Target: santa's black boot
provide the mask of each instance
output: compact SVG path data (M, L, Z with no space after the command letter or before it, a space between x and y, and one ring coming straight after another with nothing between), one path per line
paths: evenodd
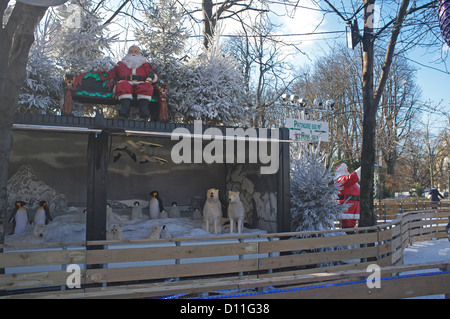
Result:
M150 116L149 107L150 101L147 99L139 99L139 117L142 118L146 119L147 118Z
M123 99L120 99L121 107L118 112L119 116L126 118L127 118L130 116L131 106L131 99L127 98Z

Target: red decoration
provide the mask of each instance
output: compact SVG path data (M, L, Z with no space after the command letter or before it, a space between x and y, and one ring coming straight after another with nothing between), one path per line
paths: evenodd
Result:
M159 102L160 104L159 121L163 121L167 122L168 120L168 116L167 99L167 95L168 91L167 86L161 87L163 86L157 85L157 88L160 93L160 97Z
M64 79L65 85L65 89L66 93L64 99L64 103L62 109L62 114L65 115L71 115L72 113L72 95L75 88L74 80L74 76L71 74L66 74Z

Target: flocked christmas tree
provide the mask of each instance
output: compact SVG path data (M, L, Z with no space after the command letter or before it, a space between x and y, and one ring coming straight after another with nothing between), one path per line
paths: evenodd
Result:
M309 146L302 146L298 158L293 160L291 166L291 218L292 222L291 229L296 232L307 231L318 231L335 229L334 225L335 221L339 220L340 215L348 208L347 205L339 205L334 201L339 190L339 186L333 182L333 172L324 165L324 157L320 152L320 147L311 145Z
M220 45L219 32L216 32L215 38L210 41L210 46L199 56L190 62L190 66L193 71L193 77L189 79L190 89L187 93L186 98L181 106L186 117L190 119L200 119L209 124L221 124L230 125L241 121L245 116L245 107L248 100L245 90L243 75L234 57Z
M56 32L55 16L52 11L49 11L36 28L34 34L35 40L30 49L26 72L27 76L19 93L18 108L19 112L36 112L44 114L54 114L59 111L60 101L62 94L62 80L59 75L55 60L52 58L53 46L56 45L53 39Z
M188 80L192 78L192 70L184 63L185 51L185 46L190 34L183 25L184 21L184 10L181 8L176 0L164 0L152 1L146 0L144 3L148 9L144 14L144 22L135 32L136 39L148 60L157 72L160 84L168 87L168 97L167 101L169 116L172 122L185 118L184 114L179 111L179 106L186 96L186 91L189 90Z
M84 0L73 0L57 7L60 18L58 34L55 38L58 44L55 48L56 57L63 70L63 74L68 73L79 74L88 70L86 69L91 62L104 57L105 50L109 50L112 42L116 36L110 36L106 27L102 23L100 16L95 11L95 7L92 2Z
M184 47L186 42L189 37L189 33L184 25L184 20L183 9L178 4L177 0L163 0L153 1L146 0L144 3L148 9L144 12L145 22L135 31L136 39L145 50L149 58L153 63L156 61L162 64L173 62L184 55Z
M39 54L39 53L36 47L31 47L29 59L27 66L27 78L22 88L19 93L18 108L20 112L36 112L44 114L56 114L59 110L60 98L63 94L62 87L62 80L54 73L55 67L53 60L47 56Z
M291 166L291 181L290 185L291 191L291 229L296 232L304 232L293 237L296 238L304 238L334 236L344 234L340 232L325 232L320 234L308 233L309 232L331 230L335 228L334 225L335 221L339 220L340 215L348 208L348 204L340 205L335 201L340 186L334 184L332 168L327 168L324 164L325 156L320 153L320 147L311 145L305 146L299 145L301 150L296 159L293 160ZM293 252L296 254L341 250L342 246L328 247L305 250ZM315 265L319 267L325 267L335 265L335 262L327 262Z

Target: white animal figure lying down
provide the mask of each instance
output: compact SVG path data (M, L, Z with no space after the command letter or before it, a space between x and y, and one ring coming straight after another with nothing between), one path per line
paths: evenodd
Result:
M122 226L113 224L114 225L109 225L108 229L107 230L106 239L109 240L122 240L124 239L123 236Z

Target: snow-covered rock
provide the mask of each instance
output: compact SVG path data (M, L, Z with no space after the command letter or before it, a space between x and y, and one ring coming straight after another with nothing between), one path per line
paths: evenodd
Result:
M34 173L32 167L29 165L22 165L17 171L8 181L7 187L8 197L8 211L11 211L14 207L15 201L20 200L32 204L26 209L33 213L37 208L39 204L39 201L45 200L48 204L51 212L63 212L67 211L68 207L65 195L58 192L38 179Z

